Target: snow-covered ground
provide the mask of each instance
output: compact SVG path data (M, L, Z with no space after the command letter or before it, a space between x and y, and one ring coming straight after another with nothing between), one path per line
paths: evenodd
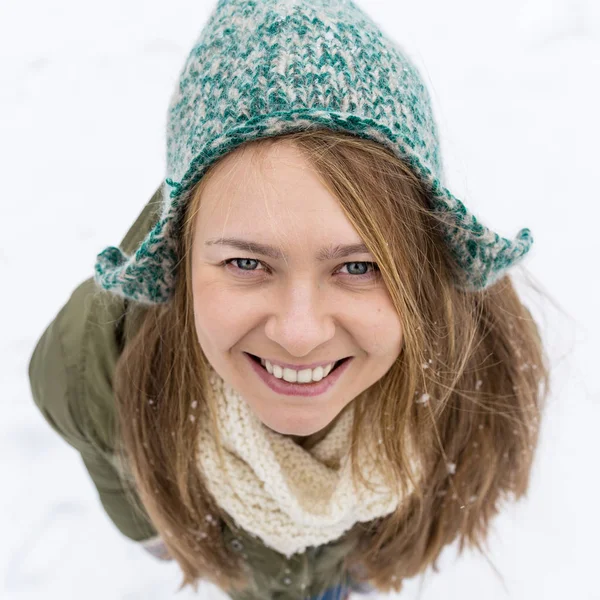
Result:
M141 600L196 597L190 591L174 594L180 577L175 563L160 563L120 534L104 513L80 457L51 430L31 400L26 366L36 341L78 283L91 275L96 253L119 241L163 177L166 108L181 66L216 0L106 0L94 3L71 0L1 0L0 5L0 160L2 179L0 398L3 417L0 421L0 534L0 597L6 600L60 599ZM407 581L401 597L407 600L529 600L600 599L597 566L600 532L598 467L600 418L598 285L598 190L600 122L600 4L595 0L506 0L494 3L471 0L400 2L396 0L364 0L359 3L411 54L429 84L441 133L449 186L483 221L509 237L525 226L531 228L536 242L525 262L526 269L559 306L531 294L516 273L526 301L540 322L554 365L554 380L530 493L496 519L488 550L490 561L472 552L456 558L456 548L448 548L440 561L441 571ZM207 584L198 596L210 600L225 596Z

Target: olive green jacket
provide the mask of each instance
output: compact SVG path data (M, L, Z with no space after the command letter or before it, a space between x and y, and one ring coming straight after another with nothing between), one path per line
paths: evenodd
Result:
M99 289L90 277L78 286L38 341L29 364L29 376L33 399L47 422L64 440L78 451L99 495L104 510L123 535L139 543L156 538L157 532L136 495L137 508L131 504L118 476L113 434L115 421L112 381L113 372L133 324L127 322L126 309L129 301ZM226 528L223 532L226 542L248 562L254 575L253 585L245 591L231 594L236 600L299 599L312 597L333 586L348 575L342 572L342 561L349 548L344 538L326 545L311 548L288 559L245 532ZM162 190L159 186L119 246L128 254L133 253L159 217Z

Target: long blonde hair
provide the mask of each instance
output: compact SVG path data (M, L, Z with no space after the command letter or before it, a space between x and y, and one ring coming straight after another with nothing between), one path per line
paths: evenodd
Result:
M373 255L405 332L403 348L396 362L382 378L355 399L352 456L355 466L357 442L367 430L382 441L375 448L390 483L406 491L410 481L416 487L395 513L368 523L357 523L348 534L355 541L344 565L382 591L401 590L402 580L434 566L444 546L459 538L459 553L468 544L482 550L491 518L499 512L502 500L520 498L527 492L549 380L548 362L534 319L517 294L509 274L482 292L462 292L451 283L455 266L442 241L439 222L429 209L427 192L407 165L378 143L348 134L325 129L299 132L245 143L233 152L252 151L257 156L273 144L290 143L303 152ZM210 497L197 465L195 448L200 422L189 418L191 398L207 409L214 436L219 440L214 401L208 392L208 364L199 345L194 327L190 264L194 222L204 188L214 169L214 164L190 193L179 246L180 258L175 294L167 304L148 307L131 306L139 321L135 334L128 340L115 370L114 385L120 453L131 469L136 490L148 515L184 574L181 588L207 578L226 591L245 587L248 573L241 557L223 544L222 529L229 519ZM423 471L421 478L411 471L409 452L416 452ZM357 468L353 476L363 478Z

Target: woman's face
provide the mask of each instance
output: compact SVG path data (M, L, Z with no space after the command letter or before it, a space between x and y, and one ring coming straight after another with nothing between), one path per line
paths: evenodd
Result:
M362 243L361 238L343 213L337 201L321 183L299 151L289 144L270 148L261 165L250 157L250 152L230 154L223 159L202 193L192 249L192 277L195 326L201 348L215 371L239 393L266 426L284 435L307 436L324 429L352 400L378 380L389 370L401 351L403 338L399 320L377 269L368 264L375 258L366 251L355 251L345 257L318 259L325 249ZM272 389L263 377L275 384L275 377L251 361L247 353L281 364L304 365L333 362L352 356L330 388L315 395L306 395L307 388L301 383L290 384L295 390ZM222 238L234 238L273 247L273 256L216 242ZM320 382L319 386L336 375L334 371Z

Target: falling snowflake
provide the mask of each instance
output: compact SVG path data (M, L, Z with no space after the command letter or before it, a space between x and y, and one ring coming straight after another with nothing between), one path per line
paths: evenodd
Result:
M424 393L416 402L420 404L425 404L430 400L430 396L428 393Z
M448 473L453 474L455 473L456 469L456 463L447 463Z

